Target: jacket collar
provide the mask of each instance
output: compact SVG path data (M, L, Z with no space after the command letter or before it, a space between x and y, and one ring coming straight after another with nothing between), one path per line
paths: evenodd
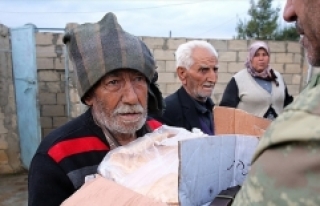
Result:
M182 85L178 91L178 95L181 103L182 108L182 114L190 125L191 125L192 128L196 127L197 128L201 128L200 122L198 116L195 105L195 100L188 94L183 86ZM210 97L207 100L207 104L213 105L212 106L213 109L214 104Z

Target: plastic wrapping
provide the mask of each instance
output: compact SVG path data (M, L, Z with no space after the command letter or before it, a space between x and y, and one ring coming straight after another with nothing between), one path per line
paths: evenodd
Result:
M178 171L179 167L178 146L178 141L193 138L207 136L199 130L195 130L191 132L182 128L172 127L166 126L164 125L153 132L139 138L135 141L123 146L117 148L108 153L99 166L97 171L104 177L110 179L139 193L163 202L172 203L178 203Z

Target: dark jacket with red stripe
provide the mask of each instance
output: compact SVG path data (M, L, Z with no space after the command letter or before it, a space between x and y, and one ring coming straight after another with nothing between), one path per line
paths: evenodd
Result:
M29 171L28 190L29 194L28 201L30 206L58 206L81 186L82 186L86 175L97 173L97 167L109 150L109 146L101 129L94 123L90 108L85 113L52 132L42 141L35 155L32 160ZM138 138L162 125L160 123L148 118L147 124L137 131Z

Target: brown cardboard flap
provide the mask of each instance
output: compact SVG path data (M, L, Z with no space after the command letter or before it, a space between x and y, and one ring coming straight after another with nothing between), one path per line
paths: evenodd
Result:
M167 206L167 204L157 202L150 198L148 198L127 188L109 180L100 176L96 178L85 184L76 192L62 203L62 206L138 206L136 205L143 206Z
M263 118L255 116L242 110L226 107L216 106L213 110L214 119L215 127L215 135L226 134L237 134L250 135L254 136L261 137L271 122L270 120Z

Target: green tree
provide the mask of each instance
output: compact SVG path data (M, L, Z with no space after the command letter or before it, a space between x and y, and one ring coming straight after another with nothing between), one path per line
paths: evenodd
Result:
M243 20L239 20L236 28L237 34L236 39L247 39L268 40L273 40L277 31L278 24L277 22L279 14L280 8L272 8L272 0L259 0L257 4L254 0L250 0L251 7L248 11L248 15L252 18L248 21Z
M281 41L281 40L298 41L300 38L300 36L296 30L297 29L293 26L290 26L286 27L282 28L284 29L280 29L276 32L275 37L274 39L277 40Z

